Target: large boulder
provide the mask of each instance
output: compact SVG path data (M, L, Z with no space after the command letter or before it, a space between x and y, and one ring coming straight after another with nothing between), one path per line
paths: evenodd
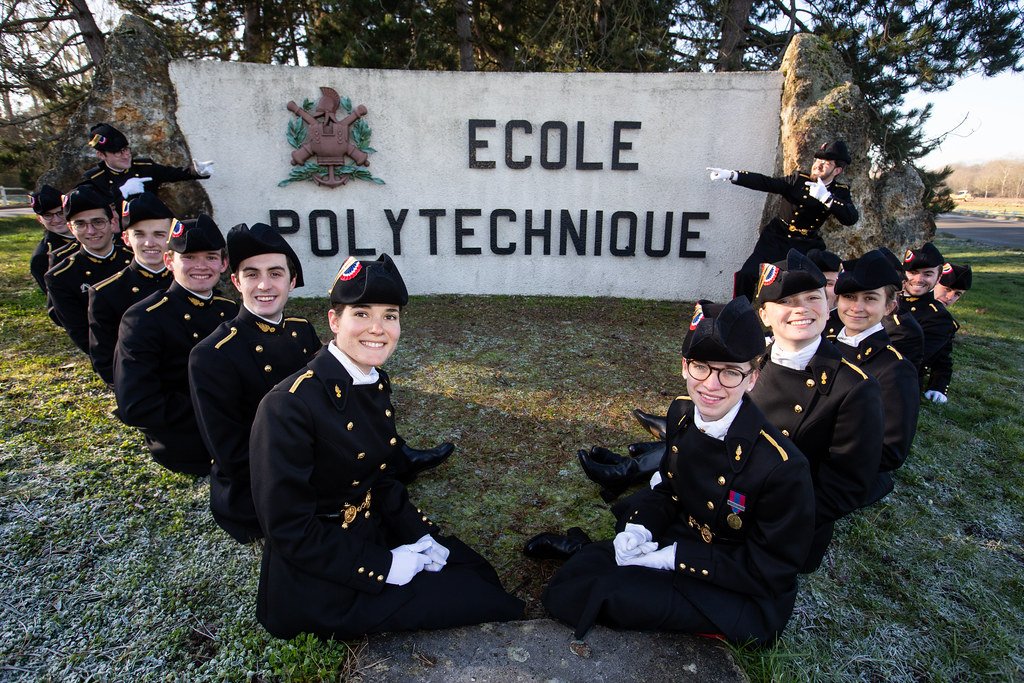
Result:
M171 166L185 166L191 163L191 153L176 120L176 94L167 72L171 57L156 28L134 15L126 14L106 39L106 59L94 72L91 92L70 119L66 137L61 143L56 166L42 176L41 181L66 191L77 185L85 170L98 163L94 150L87 145L89 128L97 122L108 122L128 136L134 156L150 157L158 163ZM210 201L200 182L191 181L162 185L160 196L179 217L192 217L198 213L211 211Z
M776 174L781 175L810 168L814 154L821 144L834 139L846 140L853 162L840 178L849 185L861 218L853 227L846 227L831 218L823 227L823 236L830 249L845 258L854 257L869 249L886 246L899 255L909 245L919 244L934 235L934 223L922 203L924 186L918 173L911 167L896 168L882 173L873 173L870 157L869 113L860 91L838 53L822 38L808 34L799 34L790 42L781 67L784 78L781 112L780 145ZM772 195L765 206L764 223L777 214L779 199Z

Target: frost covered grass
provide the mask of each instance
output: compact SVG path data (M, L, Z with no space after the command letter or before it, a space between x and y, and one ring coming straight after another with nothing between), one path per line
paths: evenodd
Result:
M207 508L207 482L166 472L149 460L140 437L109 415L115 403L82 356L45 316L43 298L27 274L27 260L39 233L30 219L0 219L0 533L0 679L201 680L333 680L358 678L361 643L326 643L307 637L285 642L269 637L253 618L260 549L236 545L214 524ZM962 323L950 405L925 407L916 446L891 498L840 525L825 567L803 580L796 614L782 641L770 651L736 649L738 660L753 680L1009 680L1024 677L1024 551L1022 539L1024 335L1020 294L1024 289L1024 260L1019 252L978 249L968 242L941 242L948 257L974 264L976 287L952 310ZM518 552L523 541L537 531L579 525L598 537L612 533L612 517L575 462L575 449L597 443L616 449L645 438L628 413L633 406L660 412L685 386L678 374L678 346L692 306L681 303L548 298L417 296L403 314L403 340L387 368L394 381L399 427L412 445L426 447L450 439L459 447L449 462L411 485L411 495L430 515L493 561L507 587L528 601L530 616L542 616L539 592L558 565L525 559ZM326 335L323 301L297 301L289 313L308 316Z

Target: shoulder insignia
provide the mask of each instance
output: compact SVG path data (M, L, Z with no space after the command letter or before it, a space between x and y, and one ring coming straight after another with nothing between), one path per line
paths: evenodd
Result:
M308 320L306 318L298 317L287 317L283 320L290 322L299 322L308 323Z
M94 171L89 177L90 180L99 177L103 172L103 168L101 167L97 167Z
M891 345L887 345L887 349L894 353L899 360L903 360L904 356L895 348Z
M151 312L165 303L170 299L165 295L161 300L151 306L146 308L146 312Z
M687 395L680 395L676 397L676 400L683 400L692 401L691 397Z
M61 274L66 271L74 265L75 261L74 255L70 255L64 262L65 263L64 267L57 270L52 271L51 278Z
M302 382L314 376L314 372L312 370L308 370L298 377L294 382L290 388L288 393L295 393L298 388Z
M213 296L214 300L217 300L233 304L237 303L236 302L230 299L224 297L218 296Z
M857 373L865 380L869 379L868 378L867 374L863 372L860 368L853 364L849 362L845 359L841 359L841 362L846 365L852 369Z
M796 174L798 178L803 178L810 179L810 175L806 173L798 171Z
M835 181L834 184L835 187L847 190L849 190L849 185Z
M936 313L938 313L938 309L937 308L934 304L930 303L929 302L929 307Z
M101 289L111 283L116 281L123 275L124 271L122 270L109 277L93 286L93 289L97 291Z
M784 462L788 461L788 455L778 442L767 433L763 430L761 430L760 433L766 440L776 448Z
M230 333L224 338L215 344L214 347L216 349L220 349L222 345L223 345L231 339L237 334L237 328L233 326L230 329Z
M154 163L151 158L143 157L140 157L133 159L133 166L146 166L153 165Z
M900 326L901 324L898 314L893 313L892 318L896 326Z

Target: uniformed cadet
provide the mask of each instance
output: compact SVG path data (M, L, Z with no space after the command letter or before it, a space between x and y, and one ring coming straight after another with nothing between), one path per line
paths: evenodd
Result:
M284 310L292 289L303 284L301 265L290 245L268 225L257 223L250 227L245 224L236 225L228 233L226 242L232 282L241 295L242 304L237 316L221 325L192 349L189 359L189 385L200 432L213 460L210 481L210 507L215 521L238 542L245 543L262 537L252 498L249 465L249 435L260 399L276 384L308 363L322 346L314 328L304 317L285 317Z
M164 261L175 280L165 292L156 292L130 307L122 317L114 357L114 386L119 418L126 424L140 428L153 458L168 470L198 476L210 474L211 459L199 431L191 401L188 379L188 360L191 349L221 324L237 315L237 304L215 294L215 285L227 266L224 256L224 238L211 217L201 214L196 220L173 222Z
M44 230L44 235L33 252L30 262L30 271L44 295L46 291L44 276L50 266L48 258L50 253L68 245L77 243L67 224L62 206L60 192L50 185L43 185L38 192L30 194L30 204Z
M79 245L65 258L53 266L44 276L49 304L55 317L77 347L85 353L89 354L88 288L121 270L131 262L132 256L128 248L113 242L114 230L111 209L105 198L89 187L79 187L64 197L63 207L66 219Z
M826 279L825 289L826 293L827 304L830 311L835 311L837 304L837 298L834 288L841 270L842 270L842 261L838 255L830 251L819 249L812 249L807 252L808 258L819 268Z
M960 300L965 292L972 287L972 270L970 265L957 265L946 262L943 265L939 281L935 286L934 293L936 299L948 308Z
M902 313L897 305L896 309L890 314L883 317L883 325L890 339L890 343L919 370L922 363L924 351L924 331L913 315ZM899 274L902 282L906 281L902 260L886 247L878 249ZM837 319L829 321L837 323L835 330L830 330L828 334L833 334L838 331L841 322Z
M483 622L521 619L524 603L505 592L488 562L456 538L441 536L437 525L410 501L404 486L390 474L390 464L399 446L389 377L379 367L390 357L400 337L400 310L409 301L405 284L393 261L385 254L376 261L346 260L331 286L328 320L334 339L302 370L288 377L265 396L256 414L250 442L253 500L265 536L256 617L274 637L291 638L304 631L322 637L349 639L384 631L446 628Z
M762 322L772 330L773 340L758 382L750 394L772 424L789 437L810 462L816 502L814 539L802 571L811 572L819 566L833 535L834 522L864 505L878 473L882 450L883 408L878 382L845 359L833 344L822 338L828 316L824 291L825 277L807 257L792 249L782 262L763 264L755 299Z
M843 326L830 338L846 360L856 365L879 383L884 409L884 432L879 473L865 504L877 502L893 489L891 472L903 465L909 453L916 431L920 401L916 368L891 345L882 323L883 318L896 308L898 295L903 279L880 250L873 250L855 260L846 262L837 282L838 310Z
M94 370L108 386L113 387L113 369L114 355L121 318L128 308L155 292L166 290L174 279L165 265L163 259L174 214L152 193L142 193L123 205L121 221L122 227L121 239L132 251L134 258L125 269L89 288L88 297L89 353Z
M944 259L936 247L930 242L917 249L907 249L903 262L907 278L904 284L899 309L902 313L911 315L921 324L924 334L923 358L920 367L920 385L926 399L939 404L945 404L948 400L948 390L953 368L952 355L953 339L960 326L942 303L935 299L933 290L939 280Z
M814 495L807 460L746 395L758 381L758 358L766 350L760 324L748 301L742 296L724 306L702 301L697 306L681 351L688 395L673 400L668 412L667 434L668 454L661 464L657 484L629 498L630 508L614 540L584 545L553 577L542 598L546 607L556 618L573 626L579 639L597 622L616 628L721 634L734 643L771 643L782 631L792 614L797 590L797 575L809 548L815 520Z
M734 277L734 295L744 295L752 299L760 265L784 259L791 248L805 254L811 249L825 249L826 245L820 235L820 228L830 216L850 227L860 219L848 186L837 180L852 160L845 141L838 140L821 146L815 154L815 160L809 173L797 172L785 177L772 177L750 172L708 167L712 180L730 181L734 184L760 191L782 195L780 214L763 227L752 253Z
M190 166L181 168L161 165L146 157L133 157L129 142L122 132L105 122L91 126L88 145L95 149L100 163L86 171L80 182L90 184L109 197L111 202L119 204L121 200L144 191L156 193L162 184L182 181L206 179L212 175L213 161L201 162L194 160Z

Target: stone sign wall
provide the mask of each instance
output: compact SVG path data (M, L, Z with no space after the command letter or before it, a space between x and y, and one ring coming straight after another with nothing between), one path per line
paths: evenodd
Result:
M395 256L412 293L536 294L637 297L676 300L730 296L733 271L742 263L757 235L765 195L707 180L706 165L772 172L777 160L782 73L680 74L557 74L453 73L302 68L202 61L178 61L168 70L177 94L176 118L194 158L216 160L216 174L203 183L223 231L237 223L268 222L283 233L302 259L308 285L295 295L322 297L346 255L373 258L384 252ZM302 178L325 171L319 182Z

